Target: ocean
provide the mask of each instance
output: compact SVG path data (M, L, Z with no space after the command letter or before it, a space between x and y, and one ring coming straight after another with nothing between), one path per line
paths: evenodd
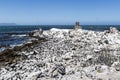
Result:
M14 47L14 46L23 44L25 42L29 39L28 33L29 33L34 30L41 28L44 30L48 30L52 28L68 29L73 29L74 27L74 25L18 25L14 26L0 26L0 52L7 48ZM101 31L108 30L110 26L111 27L116 27L119 31L120 29L120 25L81 25L82 29L89 30L97 31Z

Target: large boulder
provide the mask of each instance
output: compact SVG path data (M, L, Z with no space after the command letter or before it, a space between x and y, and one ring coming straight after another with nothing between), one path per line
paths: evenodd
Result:
M30 37L34 37L43 38L43 37L42 33L43 35L43 30L41 29L37 29L39 30L35 30L29 34Z
M113 27L110 27L110 31L109 29L110 33L117 33L118 32L117 28Z

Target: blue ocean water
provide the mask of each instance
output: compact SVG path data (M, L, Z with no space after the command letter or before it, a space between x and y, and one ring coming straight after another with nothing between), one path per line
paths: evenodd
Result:
M13 45L18 45L23 43L27 40L30 38L28 37L27 34L36 29L42 28L44 30L48 30L52 28L68 29L72 29L75 27L72 25L17 25L13 26L0 26L0 51L3 50L5 49L3 48L9 47ZM97 31L101 31L108 30L110 26L111 27L116 27L119 31L120 29L120 25L81 25L82 27L82 29L91 30Z

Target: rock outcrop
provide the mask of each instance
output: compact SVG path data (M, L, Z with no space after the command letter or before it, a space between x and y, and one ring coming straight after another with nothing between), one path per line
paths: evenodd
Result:
M115 28L110 28L110 30L102 32L84 30L80 29L75 30L63 29L55 29L55 28L50 30L44 31L42 33L38 31L34 32L33 36L41 37L41 35L45 37L48 41L42 42L32 47L28 50L24 50L17 53L26 56L24 60L16 62L17 63L10 64L0 68L0 80L119 80L120 78L120 52L119 54L120 46L120 32Z

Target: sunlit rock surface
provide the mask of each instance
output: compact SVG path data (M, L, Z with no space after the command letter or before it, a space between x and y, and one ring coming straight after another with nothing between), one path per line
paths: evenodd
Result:
M120 54L119 49L120 51L120 32L115 28L110 28L110 30L102 32L91 31L79 29L75 30L65 29L57 29L53 28L53 29L46 31L38 30L31 34L33 37L33 35L40 38L46 38L47 40L46 42L42 42L26 51L22 51L17 53L27 57L25 59L17 62L16 63L12 63L4 67L0 67L0 80L120 80Z

